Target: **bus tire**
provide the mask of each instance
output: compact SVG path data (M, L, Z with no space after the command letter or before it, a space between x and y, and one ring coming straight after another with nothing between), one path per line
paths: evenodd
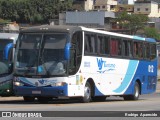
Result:
M35 98L30 96L23 96L24 101L27 102L34 102Z
M91 90L92 92L91 86L89 82L86 82L86 84L84 90L84 97L81 98L81 102L86 103L90 102L91 100Z
M132 95L128 95L124 96L124 100L138 100L139 99L140 91L140 84L139 86L138 82L136 82L134 88L134 94Z

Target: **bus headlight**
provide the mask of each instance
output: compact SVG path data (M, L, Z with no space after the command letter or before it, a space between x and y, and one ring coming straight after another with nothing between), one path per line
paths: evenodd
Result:
M17 86L23 86L24 84L20 82L14 82L14 85Z
M59 83L54 83L50 86L63 86L67 83L63 82L57 82Z

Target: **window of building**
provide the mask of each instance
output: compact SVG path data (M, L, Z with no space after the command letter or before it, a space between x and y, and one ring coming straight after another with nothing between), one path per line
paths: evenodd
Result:
M137 11L140 11L140 8L137 8Z
M102 9L105 9L106 8L104 4L102 7Z
M145 7L145 11L148 11L150 9L146 8Z
M100 9L100 6L94 6L94 9Z

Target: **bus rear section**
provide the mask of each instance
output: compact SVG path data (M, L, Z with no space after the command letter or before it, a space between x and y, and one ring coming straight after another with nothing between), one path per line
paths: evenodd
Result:
M14 95L13 90L13 60L14 50L13 46L15 45L15 41L17 40L18 34L16 33L0 33L0 96L9 96Z

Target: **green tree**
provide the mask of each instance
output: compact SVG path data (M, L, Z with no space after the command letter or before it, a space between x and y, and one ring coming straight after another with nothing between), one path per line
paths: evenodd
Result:
M69 9L72 9L72 4L73 0L0 0L0 18L5 19L9 19L12 21L16 21L20 23L48 23L49 19L53 19L58 18L59 12L65 11Z
M153 38L159 41L160 41L160 34L159 34L157 29L156 28L146 27L144 29L144 34L146 37Z
M134 35L136 34L138 30L144 29L145 25L144 27L144 22L145 24L148 20L148 16L140 14L129 14L125 11L121 13L120 13L117 18L116 21L120 23L119 24L123 27L121 28L130 30L130 32L133 36Z

